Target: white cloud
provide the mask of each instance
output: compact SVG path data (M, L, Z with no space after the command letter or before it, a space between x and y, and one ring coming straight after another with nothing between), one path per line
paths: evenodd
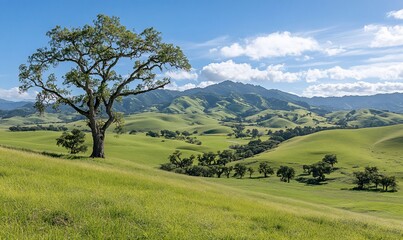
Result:
M367 32L372 33L374 38L372 40L369 46L375 48L380 47L390 47L403 45L403 25L388 26L378 25L367 25L364 27L364 31Z
M215 84L215 82L211 81L202 81L204 82L200 82L197 86L199 88L204 88L211 85Z
M258 81L262 81L266 80L276 82L293 82L298 81L301 73L284 72L284 65L270 65L265 69L261 70L257 68L253 68L250 64L246 63L236 63L230 60L224 62L218 63L212 63L208 65L203 67L201 73L201 78L209 81L218 82L228 80L243 82Z
M308 83L315 82L319 79L325 78L327 77L327 73L321 70L317 69L309 69L309 70L305 72L305 79Z
M229 58L244 56L248 57L254 60L259 60L265 58L291 56L301 56L308 52L321 52L329 56L337 55L346 51L343 47L335 47L331 41L328 41L321 46L318 41L311 37L300 36L289 32L277 32L262 36L243 40L242 43L237 42L230 45L219 48L210 49L210 53L219 53L223 56ZM305 55L304 58L309 57Z
M318 51L321 49L318 42L314 39L309 37L302 37L293 35L289 32L275 32L267 35L245 40L243 44L237 43L233 43L232 45L223 47L218 50L225 57L233 57L246 56L252 59L257 60L264 58L276 57L291 56L301 56L304 52L311 51Z
M403 9L396 11L391 11L387 13L387 17L392 18L399 19L403 19Z
M372 83L360 81L359 82L349 83L327 84L323 84L313 85L304 90L303 95L308 97L319 96L328 97L333 96L337 96L360 95L360 96L367 95L372 95L382 93L388 93L403 92L403 82L382 82Z
M0 87L0 98L6 100L14 101L29 100L33 100L36 98L37 92L29 92L19 93L19 91L18 87L13 87L15 88L7 89L1 89Z
M173 82L164 88L170 90L183 91L194 88L203 88L213 84L215 84L215 82L209 81L203 81L205 82L201 82L198 84L188 83L181 86L178 86L176 82Z
M217 82L228 80L243 82L252 82L266 81L279 82L295 82L299 80L304 80L310 83L315 82L321 79L338 80L342 80L351 79L359 81L365 79L377 79L387 81L403 79L403 62L382 63L353 66L349 68L345 68L338 66L325 69L310 69L302 71L292 72L287 72L285 68L284 64L275 65L271 65L263 69L253 68L249 63L236 63L231 60L219 63L212 63L202 68L200 75L201 79Z
M329 56L333 56L337 55L346 51L344 48L338 47L336 48L324 48L323 51L324 52Z
M403 63L399 62L395 63L388 63L378 64L360 65L351 67L346 69L339 66L337 66L327 69L319 70L321 69L310 69L302 74L305 78L307 82L314 82L320 79L328 79L339 80L352 79L357 80L368 79L393 80L398 80L403 79Z
M198 74L194 72L190 72L181 70L177 70L175 71L169 71L165 73L165 76L172 78L170 79L179 80L196 80L198 78Z

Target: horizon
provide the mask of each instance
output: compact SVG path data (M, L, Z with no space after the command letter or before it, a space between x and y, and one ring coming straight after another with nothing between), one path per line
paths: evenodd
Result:
M0 47L3 57L0 63L0 99L13 101L34 100L36 91L18 95L18 66L26 61L28 56L38 48L46 46L48 40L45 33L57 25L70 28L91 24L98 13L119 17L123 25L138 32L147 27L153 27L162 32L163 41L179 46L188 58L193 68L190 72L168 71L162 75L171 77L172 83L165 89L181 91L197 87L201 88L227 80L261 86L267 89L274 89L304 97L324 96L364 96L389 93L403 92L403 3L374 1L369 4L365 1L343 1L322 3L322 1L312 0L303 2L293 1L285 2L267 1L242 2L234 4L230 1L205 1L201 3L181 1L160 1L135 3L128 1L111 2L75 1L56 3L49 1L34 2L20 1L3 3L3 13L0 17L0 28L4 34ZM139 7L153 10L132 12Z
M370 95L356 95L336 96L324 96L326 97L320 96L315 96L307 97L296 94L295 93L287 92L277 89L271 88L267 88L263 86L257 84L249 83L238 82L229 80L224 80L224 81L212 84L207 86L201 87L196 86L195 88L183 89L184 90L172 89L160 89L158 90L163 90L180 92L184 92L189 90L198 89L203 89L216 85L222 84L226 82L237 83L245 85L251 85L255 87L262 87L267 90L271 90L278 91L289 94L304 98L310 99L315 98L334 98L355 97L368 97L380 95L382 95L403 94L402 92L379 93L377 93ZM36 100L34 99L30 99L10 100L0 98L0 100L14 102L33 102Z

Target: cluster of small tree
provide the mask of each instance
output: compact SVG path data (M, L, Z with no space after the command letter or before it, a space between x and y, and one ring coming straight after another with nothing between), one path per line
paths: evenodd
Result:
M378 190L378 186L381 185L383 191L388 191L388 188L392 190L393 191L397 191L397 182L395 176L389 176L382 174L380 174L378 168L376 167L372 167L366 166L368 167L365 167L364 171L358 171L353 173L355 178L354 183L357 184L356 190L363 190L368 189L375 188L375 190Z
M17 125L19 126L13 126L9 127L9 130L14 132L21 131L66 131L67 129L67 127L63 126L56 126L52 125L44 126L40 125L32 126L21 126Z
M159 132L149 130L146 134L146 136L155 137L163 137L167 139L171 139L182 140L187 142L191 144L201 145L203 143L195 137L191 137L192 133L185 131L179 132L181 131L162 130ZM196 133L197 133L197 131L193 132Z
M321 182L326 180L326 178L325 174L330 174L334 169L334 163L335 165L338 161L337 160L337 156L333 154L328 154L323 157L322 161L315 163L311 165L303 165L303 169L306 174L311 175L315 178L317 182Z
M251 157L255 155L263 152L276 147L277 146L279 142L271 139L264 141L257 139L258 140L253 140L248 143L249 144L243 145L234 145L230 146L230 148L235 150L236 152L237 159L242 159Z
M235 138L244 138L246 137L257 138L263 135L263 133L261 132L259 132L259 130L254 128L253 130L247 129L244 133L245 127L245 126L241 124L236 124L232 126L232 128L234 133L231 133L227 135L230 136L235 136Z
M284 166L280 166L276 173L277 176L280 177L280 180L289 183L291 179L295 178L295 171L292 167ZM250 179L255 171L255 169L251 167L247 167L244 163L238 163L234 165L234 170L235 172L234 177L242 178L246 173L250 173L249 174ZM269 165L270 164L266 161L259 163L258 172L264 176L262 177L266 178L270 175L274 174L274 169Z
M216 153L211 152L205 153L197 156L198 164L193 166L194 160L197 158L193 155L185 158L181 157L182 153L177 150L172 154L168 157L169 163L161 164L161 169L169 171L173 171L177 173L185 174L193 176L212 177L216 175L219 179L223 174L229 178L231 173L234 168L226 166L226 164L232 161L236 160L234 153L230 150L219 151Z
M260 123L261 122L272 118L278 116L278 114L272 113L268 113L262 116L258 116L256 120L257 123ZM282 117L281 115L280 117Z
M211 152L205 153L196 157L193 154L188 157L182 157L182 153L177 150L168 157L169 163L162 164L160 168L164 170L182 174L186 174L191 176L210 177L216 176L219 178L223 175L229 179L233 171L233 177L239 178L243 178L247 172L249 175L250 179L255 171L254 167L249 167L244 163L239 162L232 166L227 166L228 163L236 160L236 156L233 151L229 150L219 151L216 153ZM282 166L277 170L277 175L281 181L288 182L295 177L295 171L293 168L286 166ZM258 172L266 178L275 173L274 170L266 161L259 164ZM197 158L198 164L196 165L192 165Z
M293 129L289 128L285 130L280 130L273 132L269 129L268 135L270 135L271 139L276 140L280 142L290 139L297 136L302 136L306 135L325 130L336 129L342 128L340 127L323 127L319 126L313 127L308 126L300 127L298 126L294 128Z

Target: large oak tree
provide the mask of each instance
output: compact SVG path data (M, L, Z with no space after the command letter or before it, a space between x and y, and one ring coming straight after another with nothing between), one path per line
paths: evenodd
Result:
M119 116L114 110L113 105L123 97L140 94L163 87L169 83L171 79L164 77L158 78L164 70L175 69L190 70L190 64L180 48L173 45L162 42L161 34L152 28L148 28L140 33L135 33L120 24L119 18L99 15L92 25L86 25L82 27L69 29L57 26L46 34L50 39L48 47L40 48L28 58L27 64L21 64L19 77L21 82L20 91L26 91L32 88L39 89L35 105L39 111L43 111L48 103L57 106L61 104L68 105L88 120L88 125L91 129L93 142L93 149L91 157L105 157L104 150L104 144L106 131L111 124L119 121ZM124 71L122 66L128 66ZM119 72L116 70L119 65ZM58 76L63 76L59 80Z

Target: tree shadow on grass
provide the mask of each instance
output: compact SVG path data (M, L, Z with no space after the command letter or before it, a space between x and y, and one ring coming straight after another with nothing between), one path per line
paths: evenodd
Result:
M392 190L394 189L386 191L380 188L362 188L354 187L352 188L341 188L341 190L354 191L371 192L382 192L380 193L387 192L397 192L397 190Z
M310 178L298 177L300 178L296 178L295 180L300 183L305 183L307 185L324 185L329 184L325 181L319 181L316 179Z
M50 157L55 158L59 158L73 160L75 160L84 159L88 157L75 155L69 154L65 154L55 153L43 151L44 152L40 152L39 154Z
M50 152L44 151L40 151L24 148L11 146L5 145L0 145L0 147L8 149L20 151L30 153L38 154L49 157L56 158L73 160L84 159L89 158L84 156L80 156L69 154L65 154Z
M269 177L259 176L252 176L251 178L247 177L250 179L268 179L271 177L267 176Z

